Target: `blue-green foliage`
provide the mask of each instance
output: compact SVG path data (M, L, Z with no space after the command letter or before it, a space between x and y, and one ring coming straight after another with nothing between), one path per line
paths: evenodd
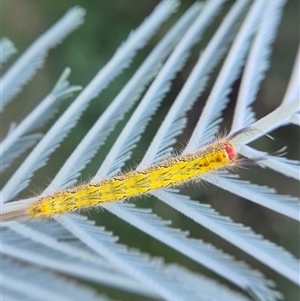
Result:
M165 31L148 56L144 58L133 75L125 73L126 83L74 148L64 159L49 185L42 187L44 195L72 186L79 180L82 172L88 170L92 176L82 180L94 182L118 174L139 147L141 139L147 141L148 146L144 156L139 152L140 164L134 167L140 169L171 156L176 142L188 123L188 115L198 121L191 136L184 141L183 153L192 152L214 139L226 120L228 129L236 131L250 125L252 129L241 134L233 140L238 152L249 158L265 156L263 152L247 144L276 129L288 125L297 135L299 130L299 85L296 66L284 96L278 98L277 109L257 121L252 105L255 99L261 100L262 82L270 65L272 47L284 9L285 0L242 0L228 3L223 0L212 0L193 4L183 12L177 0L165 0L160 2L150 15L129 36L89 82L44 133L36 132L57 112L60 100L74 95L81 87L69 85L70 68L66 69L50 93L17 125L12 122L1 143L1 170L4 181L1 192L2 218L14 220L1 223L1 254L2 298L17 300L173 300L263 300L270 301L296 297L299 283L299 266L296 231L299 220L299 199L276 191L276 181L268 181L269 175L280 174L293 195L292 185L298 180L299 161L269 156L253 169L261 175L253 178L252 167L243 173L249 173L249 179L243 180L237 171L216 173L202 178L212 186L192 184L182 190L166 189L152 192L150 197L123 203L103 204L102 208L92 209L84 216L85 212L55 216L50 220L29 220L18 214L32 199L24 200L23 194L35 180L34 175L40 169L45 184L53 154L59 158L65 146L60 144L73 132L78 133L83 117L96 115L88 110L90 103L101 101L104 89L131 64L138 50L146 46L162 24L178 9L181 13ZM84 22L85 10L76 6L29 47L1 77L1 107L3 118L9 104L43 64L49 50ZM1 64L5 63L16 50L7 38L1 40ZM147 125L164 114L165 116L154 137L148 138ZM113 142L101 163L95 157L104 146ZM185 80L177 95L173 90L180 71ZM175 98L168 110L161 104L165 96ZM31 150L16 168L12 163L31 147ZM115 128L131 109L131 115L121 125L120 133L116 133ZM225 114L224 110L236 99L235 109ZM219 195L209 193L213 185L221 188ZM272 238L272 226L280 235L282 241ZM200 98L205 103L201 113L197 102ZM89 285L99 285L97 294ZM268 174L265 167L275 170ZM64 275L70 277L75 284L66 279ZM280 283L278 290L273 279Z

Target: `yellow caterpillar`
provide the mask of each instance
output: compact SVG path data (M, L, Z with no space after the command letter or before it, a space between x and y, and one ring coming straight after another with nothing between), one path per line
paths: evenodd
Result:
M170 158L142 170L132 171L125 173L122 175L103 180L97 183L81 185L73 188L57 192L52 195L39 198L28 207L27 214L33 218L44 218L49 217L55 214L62 214L76 210L99 205L103 203L116 201L145 194L157 189L179 185L188 181L194 180L203 174L226 168L235 165L237 160L237 155L233 146L229 140L236 134L232 134L230 138L220 140L207 146L206 148L193 153Z

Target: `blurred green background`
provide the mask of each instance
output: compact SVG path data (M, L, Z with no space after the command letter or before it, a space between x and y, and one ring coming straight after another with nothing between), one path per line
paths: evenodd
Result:
M14 43L19 52L4 67L4 72L18 55L22 53L34 40L44 32L72 6L79 5L86 9L85 23L54 49L50 50L47 60L44 66L7 107L2 117L2 135L6 133L10 122L14 121L19 122L50 91L65 67L72 68L70 83L85 87L102 66L110 59L117 48L127 37L131 30L137 27L150 13L159 1L155 0L115 0L111 1L97 0L32 1L26 0L1 0L1 35L10 38ZM299 229L297 223L252 203L208 185L190 185L182 190L202 202L208 202L222 214L231 216L234 220L250 226L270 240L282 245L299 258ZM161 28L151 41L137 56L132 65L92 102L89 108L81 118L79 123L62 145L52 156L49 164L36 173L29 189L21 194L21 197L27 197L41 190L54 176L60 167L86 133L127 81L154 46L178 18L194 1L185 0L177 12ZM293 66L299 43L299 4L297 0L291 0L287 2L272 53L271 66L263 83L254 107L259 118L276 108L282 100ZM149 207L162 217L173 220L172 226L190 231L192 237L203 239L210 242L259 269L269 278L274 279L279 285L278 289L285 293L286 300L295 300L299 292L295 286L271 270L211 233L155 199L143 198L134 203L141 207ZM176 252L105 212L97 213L91 211L89 216L97 220L98 225L104 225L120 237L120 241L132 247L136 247L153 255L163 256L167 262L177 262L196 272L203 273L211 277L215 275ZM223 17L234 1L228 1L221 12L206 32L201 43L194 50L185 68L175 79L172 91L168 94L146 131L128 166L133 166L140 161L158 127L197 60L199 53L215 31ZM295 126L289 126L273 132L275 142L265 137L254 144L257 148L271 152L288 145L288 158L299 159L299 129ZM299 195L299 187L297 182L286 178L273 172L255 167L240 171L244 177L259 183L274 187L281 193ZM189 122L185 132L179 138L178 147L185 145L199 117L200 113L218 72L219 68L214 72L208 87L189 115ZM123 121L112 134L97 155L84 171L80 181L86 181L94 174L125 123ZM232 100L224 115L225 120L223 126L229 128L240 81L236 80L231 96ZM122 292L115 292L104 287L99 290L104 290L113 297L131 300L132 296L125 297ZM23 160L23 155L4 176L4 182ZM61 112L71 103L72 99L63 102ZM44 132L52 125L53 119L43 128Z

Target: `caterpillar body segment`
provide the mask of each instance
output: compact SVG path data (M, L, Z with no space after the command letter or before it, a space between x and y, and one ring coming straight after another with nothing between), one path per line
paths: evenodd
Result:
M122 200L128 198L142 195L148 193L153 190L180 185L189 181L198 179L201 175L221 169L225 169L236 164L237 160L237 154L234 147L227 138L215 142L196 152L169 158L159 163L150 166L142 170L132 171L107 179L105 179L97 183L81 185L73 188L56 192L52 195L39 198L28 207L27 214L33 218L43 218L50 217L55 214L62 214L76 210L100 205L104 203Z

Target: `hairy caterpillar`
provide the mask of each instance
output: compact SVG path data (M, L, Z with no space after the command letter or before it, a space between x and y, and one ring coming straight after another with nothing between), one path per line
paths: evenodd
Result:
M242 132L250 130L244 129L233 134L226 138L220 139L195 152L170 158L141 170L130 171L121 175L117 176L94 183L80 185L70 189L59 191L51 195L41 197L29 205L27 209L27 214L33 218L44 218L56 214L62 214L76 210L100 205L104 203L116 201L145 194L157 189L168 187L177 186L189 181L194 180L207 173L234 166L239 162L244 165L247 160L239 160L235 148L230 142L231 139Z

